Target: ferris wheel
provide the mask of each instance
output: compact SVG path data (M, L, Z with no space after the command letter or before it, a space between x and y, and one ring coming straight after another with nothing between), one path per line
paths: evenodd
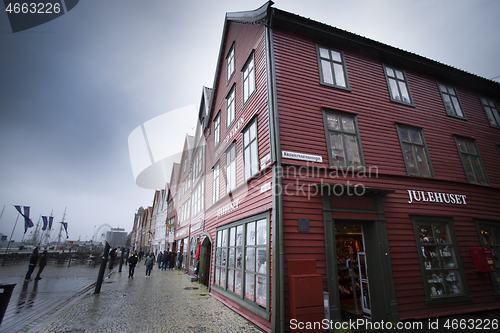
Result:
M99 227L94 234L94 235L93 239L95 243L100 243L104 244L106 237L108 231L111 231L112 226L108 224L103 224L99 226Z

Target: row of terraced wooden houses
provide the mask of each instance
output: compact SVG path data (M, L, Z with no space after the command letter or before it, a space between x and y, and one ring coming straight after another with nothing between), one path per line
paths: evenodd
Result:
M325 318L323 296L327 297L329 317L336 321L357 316L386 321L411 320L500 308L500 204L500 114L500 84L435 61L275 8L272 1L253 11L226 14L213 87L203 88L195 136L186 136L181 162L174 165L168 188L156 191L153 206L136 213L136 249L160 251L167 249L182 255L182 266L191 276L196 268L200 281L209 287L211 295L267 331L279 332L292 330L291 319L315 321ZM486 267L477 264L486 259Z

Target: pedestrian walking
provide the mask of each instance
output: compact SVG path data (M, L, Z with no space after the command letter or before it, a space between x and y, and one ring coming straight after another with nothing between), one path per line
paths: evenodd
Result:
M136 265L138 261L138 257L136 253L137 252L132 252L132 254L128 260L129 268L129 278L133 278L133 277L135 270Z
M163 260L162 261L163 254L161 250L157 256L158 268L159 269L161 269L161 267Z
M45 267L47 263L47 250L44 250L41 256L40 257L38 264L39 264L39 268L37 274L35 278L35 280L38 280L43 279L40 276Z
M28 270L26 274L25 281L27 282L32 281L31 279L31 275L33 272L38 261L38 247L35 247L30 257L29 266Z
M117 251L116 247L112 247L114 248L110 251L109 256L110 261L109 262L109 269L112 269L114 264L115 259L117 255Z
M146 257L145 261L146 269L146 277L149 277L151 273L154 263L155 260L154 259L153 253L151 253Z
M174 267L175 266L176 254L176 253L172 251L170 253L169 264L169 268L171 271Z
M166 251L163 255L162 260L162 270L166 270L169 264L170 257L170 253Z

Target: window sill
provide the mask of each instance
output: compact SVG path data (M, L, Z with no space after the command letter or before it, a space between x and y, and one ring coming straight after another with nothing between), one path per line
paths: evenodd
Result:
M447 304L456 303L471 302L473 301L473 297L469 295L460 295L458 296L446 296L439 298L426 298L425 303L427 305L434 305Z
M320 85L331 88L334 88L342 90L349 92L353 92L352 91L349 85L347 87L339 86L327 83L326 82L320 81Z
M411 103L406 102L398 100L392 99L391 97L391 102L392 102L403 105L413 107L415 108L416 107L414 103L411 102Z
M256 303L246 300L241 296L225 290L220 285L213 284L212 288L220 294L220 295L225 297L241 306L255 314L265 319L266 320L270 320L270 312Z

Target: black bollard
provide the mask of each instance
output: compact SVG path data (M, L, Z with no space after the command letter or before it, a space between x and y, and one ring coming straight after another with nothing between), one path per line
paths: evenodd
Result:
M125 253L124 253L125 251L123 247L121 249L121 256L120 260L119 271L117 272L122 272L122 268L124 260Z
M101 286L103 281L105 270L106 269L110 246L108 242L106 242L102 259L99 273L95 289L94 294L96 294L100 293Z

